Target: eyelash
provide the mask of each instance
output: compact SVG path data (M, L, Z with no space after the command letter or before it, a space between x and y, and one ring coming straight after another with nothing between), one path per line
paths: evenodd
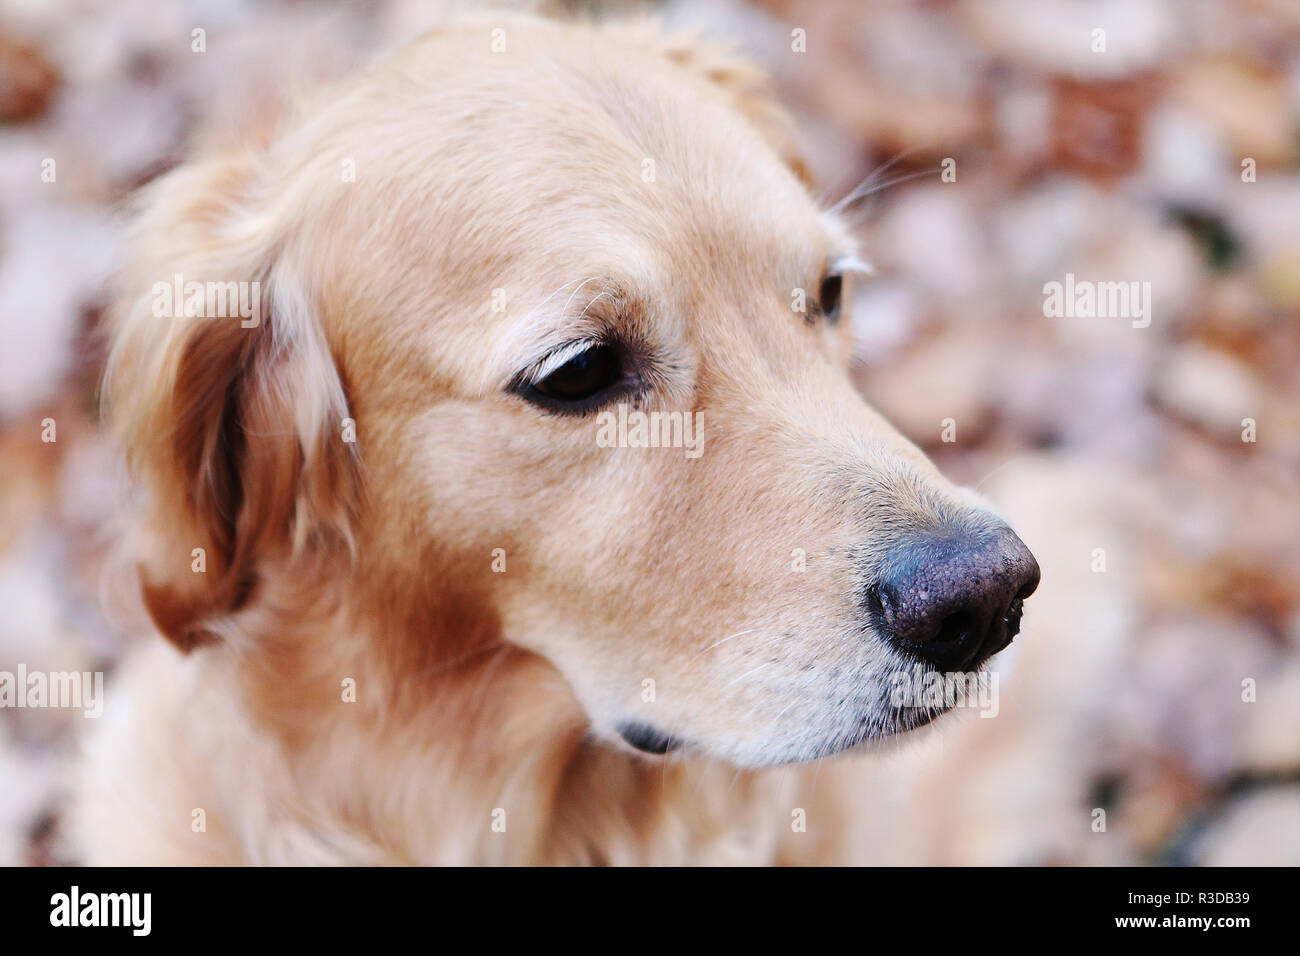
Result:
M642 375L635 351L625 343L613 338L601 338L573 341L557 346L530 369L517 375L508 387L508 391L545 410L562 415L582 417L623 400L639 400L645 396L650 387ZM543 393L539 387L566 364L599 347L617 349L623 379L619 383L598 392L587 398L574 401L558 400ZM542 371L555 356L572 351L571 356L542 375Z

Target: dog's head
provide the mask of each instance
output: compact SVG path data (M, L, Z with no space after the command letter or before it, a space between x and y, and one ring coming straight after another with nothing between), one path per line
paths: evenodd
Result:
M142 568L146 601L160 628L181 644L238 630L231 622L265 599L274 579L329 575L326 592L368 594L372 612L421 640L479 624L554 664L599 733L653 753L684 744L748 766L816 757L926 722L943 706L908 707L894 698L899 676L974 669L1011 640L1039 571L1021 541L973 495L956 488L856 395L847 374L847 302L859 268L847 229L811 199L783 122L746 68L693 47L671 47L637 33L512 20L439 30L371 72L258 151L186 166L153 187L134 276L136 293L118 331L108 382L113 415L151 494L157 518ZM256 282L260 315L186 315L185 299L160 310L158 297L192 282ZM393 634L370 633L376 654L392 653Z

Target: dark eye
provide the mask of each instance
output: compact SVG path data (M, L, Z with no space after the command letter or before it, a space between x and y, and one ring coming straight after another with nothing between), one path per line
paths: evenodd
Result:
M620 349L612 345L594 345L563 364L537 383L522 386L518 390L521 395L537 404L563 411L582 411L596 407L613 398L628 381Z
M834 323L838 320L841 302L843 278L838 274L832 274L825 277L822 282L819 293L818 303L823 314L829 322Z

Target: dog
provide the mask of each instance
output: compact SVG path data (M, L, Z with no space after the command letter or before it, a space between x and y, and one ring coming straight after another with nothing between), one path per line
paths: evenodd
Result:
M810 811L809 773L824 757L874 746L931 722L948 704L907 707L890 698L897 677L975 671L1014 637L1040 571L1025 545L977 494L956 487L862 400L850 382L848 300L863 268L847 224L813 200L795 136L757 69L704 43L666 38L646 26L571 24L518 16L442 27L252 140L197 156L144 190L103 387L106 415L139 491L130 540L143 602L161 639L144 641L109 687L106 712L89 744L70 824L86 862L184 864L671 864L834 862L841 838L830 818ZM801 808L815 826L791 826Z

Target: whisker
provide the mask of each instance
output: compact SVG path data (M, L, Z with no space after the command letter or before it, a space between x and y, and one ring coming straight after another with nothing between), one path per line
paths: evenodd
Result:
M865 182L843 198L832 208L832 212L840 212L850 205L863 199L877 194L891 187L921 178L934 175L940 171L941 167L934 167L895 177L878 183Z
M600 276L590 276L583 280L573 291L566 302L562 312L567 312L574 299L588 283L598 280Z
M924 147L916 146L897 153L891 158L873 168L854 186L850 189L846 195L851 194L861 189L865 186L875 181L892 167L905 158L916 153ZM826 201L826 191L823 191L822 195L818 197L818 206L824 205ZM840 203L845 202L841 198Z
M736 771L735 771L727 788L726 794L729 798L731 792L740 776L744 771L744 767L737 767Z
M740 675L723 685L721 689L724 690L752 675L765 667L771 666L781 662L779 661L767 660Z
M580 318L588 318L588 310L603 299L607 299L613 302L613 295L607 290L599 293L586 304Z
M754 632L758 628L753 628L730 635L710 645L692 657L691 660L696 658L728 641Z
M976 482L969 486L972 491L976 491L987 481L1010 465L1016 462L1015 457L1001 463L995 467Z
M524 318L525 322L536 314L536 312L550 303L553 299L571 286L579 283L584 284L598 278L597 276L588 276L586 277L577 277L567 281L538 303ZM580 290L581 284L576 291Z

